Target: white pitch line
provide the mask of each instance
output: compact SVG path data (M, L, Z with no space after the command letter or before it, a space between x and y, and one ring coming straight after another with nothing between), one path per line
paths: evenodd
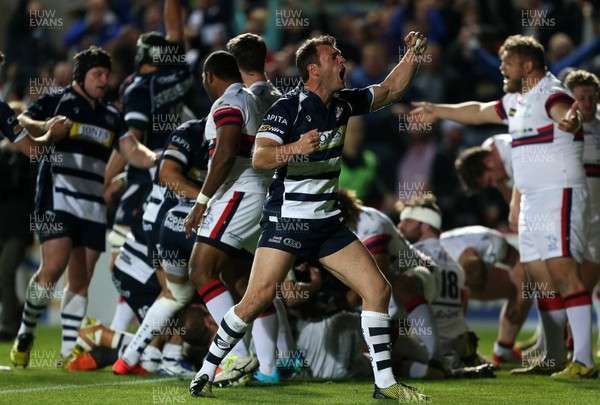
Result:
M64 390L80 388L88 388L108 386L133 385L140 384L145 384L155 382L161 382L177 380L179 377L164 377L166 378L144 379L146 380L129 381L109 383L83 384L85 385L64 385L45 387L40 387L20 389L10 390L0 390L0 394L26 393L35 392L39 392L55 390Z

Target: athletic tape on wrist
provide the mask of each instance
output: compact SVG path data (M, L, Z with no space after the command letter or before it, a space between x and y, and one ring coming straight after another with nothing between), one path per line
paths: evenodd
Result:
M207 205L210 199L210 197L208 197L202 193L200 192L198 195L198 196L196 201L200 204L202 204Z

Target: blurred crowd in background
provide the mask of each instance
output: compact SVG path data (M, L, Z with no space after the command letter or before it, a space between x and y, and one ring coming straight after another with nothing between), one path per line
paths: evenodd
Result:
M285 93L299 84L294 55L298 44L306 38L325 33L335 35L349 70L347 87L361 87L381 82L404 54L404 37L410 31L420 31L428 37L429 45L420 70L410 91L400 102L367 117L353 118L349 124L344 155L344 168L348 174L360 169L360 175L341 178L342 186L355 189L365 203L389 213L394 201L433 192L444 213L444 230L477 223L506 232L508 208L495 189L476 196L465 195L455 174L454 160L463 149L480 143L490 135L506 132L506 127L468 127L445 121L433 125L408 121L411 100L454 103L469 100L491 101L502 97L502 76L499 71L498 49L507 36L518 33L536 36L546 48L548 69L560 77L568 67L581 67L600 75L600 4L596 1L568 0L357 0L350 2L334 0L184 0L186 30L187 62L196 74L196 83L187 103L197 116L206 116L211 103L204 91L199 73L203 58L213 51L223 49L230 38L242 32L250 32L264 36L269 47L266 73L273 84ZM91 0L70 3L64 16L52 9L52 1L18 0L3 30L6 62L2 71L0 95L4 101L22 101L27 105L43 94L69 84L72 79L72 55L90 45L101 46L111 53L113 61L109 100L119 104L119 87L134 70L135 45L140 32L163 31L162 3L158 0Z

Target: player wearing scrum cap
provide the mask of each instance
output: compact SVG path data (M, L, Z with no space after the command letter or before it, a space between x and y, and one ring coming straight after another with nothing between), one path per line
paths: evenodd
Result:
M131 134L150 149L157 152L163 149L168 136L174 129L187 120L194 118L184 106L183 100L192 85L192 79L183 44L183 25L181 19L181 8L179 0L165 0L164 5L164 23L166 34L154 31L144 33L137 39L135 61L136 69L129 84L124 84L123 109L126 124ZM160 226L166 211L174 205L175 199L167 193L167 188L159 180L155 169L146 170L128 166L124 175L125 161L117 154L113 154L106 171L105 188L109 188L114 178L125 179L125 188L118 205L112 230L108 237L114 260L128 233L135 225L136 221L142 221L148 249L149 263L158 264L160 256L157 248ZM127 317L127 310L118 305L114 318ZM164 281L164 272L157 271L158 277Z
M97 260L104 248L106 221L106 209L103 197L103 187L105 168L111 152L114 147L132 164L141 167L152 167L156 161L156 155L127 134L123 118L116 108L102 101L107 90L111 64L110 56L100 48L92 47L74 56L73 82L65 88L40 97L28 110L19 116L20 123L33 135L43 134L49 124L47 120L61 114L69 136L55 144L52 159L42 160L39 171L35 213L35 226L42 245L42 261L39 269L29 282L21 325L10 356L15 365L27 366L33 341L33 334L40 316L52 297L52 290L68 265L67 284L61 295L61 312L63 332L61 355L63 359L71 355L81 320L86 312L88 286Z

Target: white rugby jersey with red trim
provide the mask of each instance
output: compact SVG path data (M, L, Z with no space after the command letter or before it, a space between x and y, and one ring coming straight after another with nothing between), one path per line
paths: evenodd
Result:
M600 206L600 117L600 111L591 123L584 123L583 129L584 135L584 167L590 192L590 197L592 206L592 210Z
M524 193L560 188L585 187L586 181L583 166L583 131L573 134L560 130L549 114L551 109L556 103L565 103L570 105L574 101L568 89L551 73L547 73L538 83L525 94L515 93L508 93L496 103L496 112L509 127L509 132L512 137L512 157L515 186Z
M402 247L403 243L394 225L389 218L379 211L373 208L367 207L361 207L361 212L358 218L356 228L354 232L367 248L371 254L384 253L389 253L391 257L398 257L398 252Z
M266 193L269 182L272 175L272 171L255 171L252 166L252 159L255 137L262 119L260 115L258 103L252 92L241 83L234 83L227 88L223 95L214 102L208 115L205 130L205 137L209 144L209 168L212 163L212 157L217 144L217 129L226 125L234 125L240 127L242 134L238 154L233 167L228 177L217 193L219 194L231 188L237 191L259 193Z
M462 302L465 286L465 278L464 271L460 265L456 262L442 246L439 239L432 238L414 243L414 247L422 251L431 258L438 267L441 274L441 288L439 296L430 304L436 318L439 336L442 341L452 339L461 334L468 331L467 323L462 310Z
M422 266L427 268L432 272L437 271L434 268L433 260L420 251L416 249L407 241L402 236L397 230L392 221L382 212L370 207L363 206L356 225L356 229L351 229L366 247L372 255L380 253L388 253L392 261L391 268L392 274L398 275L411 268L418 266Z

